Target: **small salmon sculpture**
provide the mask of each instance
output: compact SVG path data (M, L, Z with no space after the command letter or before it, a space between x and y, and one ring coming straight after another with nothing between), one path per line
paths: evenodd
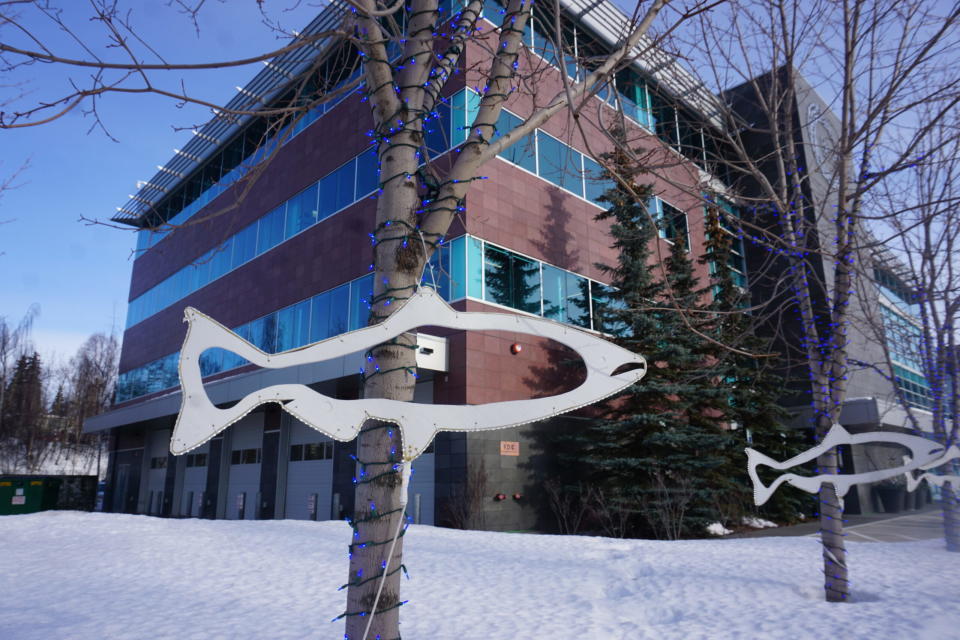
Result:
M343 334L301 348L275 354L267 354L206 315L190 307L184 309L188 330L180 355L179 370L183 400L169 446L176 456L198 447L264 403L278 403L286 411L315 430L342 442L355 438L364 422L373 419L399 424L402 434L404 462L412 461L424 451L438 431L478 431L516 426L564 413L598 401L640 381L646 372L646 359L590 333L552 320L517 314L456 311L430 288L421 288L384 322ZM205 350L216 347L231 351L259 367L275 369L315 363L364 351L424 325L463 330L491 330L517 332L554 340L576 351L583 360L587 374L583 383L573 390L551 397L473 405L422 404L383 399L340 400L319 393L302 384L278 384L250 393L230 408L220 409L211 402L204 389L199 358Z
M960 450L955 444L948 449L942 445L922 437L907 434L888 432L871 432L851 434L839 424L835 424L819 445L783 462L779 462L751 448L747 448L748 473L754 487L754 501L757 506L764 504L781 484L786 483L809 493L816 493L823 484L831 484L841 499L845 496L851 486L879 481L906 474L909 491L915 489L921 480L927 479L938 485L951 480L956 487L960 476L938 476L926 473L918 478L913 477L913 470L930 470L960 457ZM909 448L913 456L905 457L903 466L852 474L824 474L812 476L801 476L791 473L782 474L768 486L763 485L757 473L757 467L762 465L779 470L785 470L816 459L821 454L836 446L847 444L864 444L873 442L897 444Z

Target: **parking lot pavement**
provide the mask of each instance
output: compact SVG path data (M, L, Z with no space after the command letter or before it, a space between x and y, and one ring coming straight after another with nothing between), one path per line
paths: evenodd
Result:
M942 512L939 508L935 508L860 524L847 525L844 530L848 541L887 542L913 541L942 538L944 534ZM806 535L818 535L815 533Z
M913 512L889 515L847 516L844 529L847 541L876 542L900 542L943 538L942 509L935 504ZM819 535L819 522L815 520L792 526L756 530L728 536L730 538L785 536L808 536L813 537Z

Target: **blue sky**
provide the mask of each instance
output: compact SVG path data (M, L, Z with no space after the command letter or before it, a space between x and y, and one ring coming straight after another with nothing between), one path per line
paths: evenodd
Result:
M81 216L107 221L137 188L137 180L148 180L192 134L174 129L204 123L211 115L204 107L179 106L169 99L146 95L109 95L99 102L98 113L115 141L94 127L95 119L77 109L59 120L36 127L0 131L0 182L26 163L13 188L0 194L0 314L15 324L34 303L41 309L32 332L37 349L48 358L68 359L88 335L113 328L123 333L135 237L132 232L79 222ZM263 25L255 0L207 3L199 17L199 36L187 16L161 2L128 2L138 34L162 53L169 62L193 62L235 59L269 51L281 46L276 33ZM33 100L60 97L68 91L70 78L82 83L91 70L38 64L7 74L0 73L0 110L11 112ZM220 103L226 101L261 68L257 65L195 73L165 72L154 75L158 83L176 89L182 77L190 93ZM123 60L119 51L106 49L102 28L89 20L89 4L82 2L65 2L64 22L77 28L76 34L97 54L114 61ZM69 40L44 15L21 13L22 24L60 55L89 59L91 55ZM300 29L320 10L317 3L265 3L286 28ZM32 46L22 33L7 26L0 29L0 41L24 47ZM281 11L279 4L300 5L292 12ZM21 94L27 96L11 104L7 101Z

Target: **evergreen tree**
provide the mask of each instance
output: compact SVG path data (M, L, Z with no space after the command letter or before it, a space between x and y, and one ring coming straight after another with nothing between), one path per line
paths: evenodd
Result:
M23 466L28 470L35 468L45 447L40 434L44 409L42 401L43 396L41 363L39 354L35 353L29 356L23 355L18 359L9 382L5 390L5 401L0 419L0 445L4 464L16 467Z
M64 393L63 384L59 384L57 390L55 397L51 405L50 413L55 416L64 417L68 415L69 410L69 406Z
M42 400L42 383L40 357L36 352L29 356L23 355L18 359L6 391L6 399L3 415L3 426L9 432L17 432L24 427L37 422L43 411Z
M775 359L770 351L771 341L757 334L755 317L743 309L749 305L749 294L734 281L733 242L737 232L735 214L711 197L706 208L706 252L699 260L710 267L711 281L702 294L710 296L708 323L703 329L714 341L707 353L725 400L717 405L730 429L727 462L718 481L724 485L723 515L738 521L743 516L759 510L752 506L752 485L748 476L743 448L751 446L784 461L808 448L802 433L785 425L789 415L777 402L783 387L783 379L774 369ZM798 514L812 511L814 497L798 492L777 492L758 512L762 516L780 522L795 520Z
M706 524L716 519L716 471L723 466L728 436L721 431L716 411L709 410L719 402L720 395L711 375L704 370L703 339L686 324L697 322L700 294L684 238L676 237L662 271L654 262L651 250L659 235L658 225L670 225L675 221L655 219L647 209L650 190L635 183L642 172L624 153L616 153L606 158L614 171L628 182L630 189L619 183L602 197L611 206L596 219L611 222L611 233L618 256L616 265L597 265L611 277L611 288L593 304L600 323L619 345L646 357L651 370L640 383L609 404L607 414L579 436L592 483L604 492L606 507L630 514L629 533L670 538L704 534Z

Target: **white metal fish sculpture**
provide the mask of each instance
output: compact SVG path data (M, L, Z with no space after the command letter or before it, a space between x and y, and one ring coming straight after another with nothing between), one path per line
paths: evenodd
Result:
M355 438L365 420L375 419L399 424L403 438L402 459L409 462L421 454L438 431L473 431L503 428L529 423L589 405L637 383L646 373L646 359L595 335L558 322L519 314L455 311L431 288L421 288L383 323L342 334L301 348L269 355L194 308L184 309L188 329L178 363L183 400L170 443L171 452L178 455L198 447L264 403L275 402L299 420L330 437L344 442ZM271 385L246 396L230 408L218 409L205 394L200 367L200 356L205 350L216 347L226 349L263 368L275 369L319 362L359 352L424 325L464 330L492 330L517 332L554 340L574 350L583 360L587 373L585 381L573 390L551 397L473 405L422 404L383 399L342 400L329 397L300 384ZM618 368L630 369L615 374Z
M852 485L875 482L905 474L908 478L909 489L913 490L921 479L914 480L911 472L916 469L932 469L960 456L960 451L955 445L946 450L943 445L919 436L889 432L871 432L851 434L839 424L834 424L824 439L816 446L783 462L779 462L751 448L747 448L748 472L754 488L754 501L757 506L764 504L781 484L786 483L809 493L816 493L824 483L833 485L839 498L843 498ZM906 457L903 465L892 468L852 474L822 474L808 477L787 473L778 477L768 486L763 486L755 469L761 465L780 470L788 469L816 459L819 455L834 447L845 444L862 444L871 442L882 442L902 445L912 452L912 457ZM936 476L925 474L921 477L943 478L939 483L947 480L953 476Z

